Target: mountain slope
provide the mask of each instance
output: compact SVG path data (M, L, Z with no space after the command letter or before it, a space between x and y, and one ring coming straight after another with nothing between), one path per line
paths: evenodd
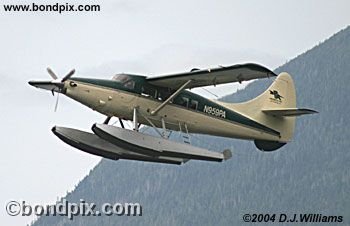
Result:
M287 71L293 76L297 90L298 106L316 109L321 114L298 118L294 140L276 152L266 153L258 152L252 142L197 135L193 138L194 144L220 150L228 148L234 151L232 159L223 163L212 163L191 161L182 166L177 166L126 161L112 161L103 159L76 188L72 193L67 194L67 200L76 202L80 199L98 204L120 202L140 202L143 207L143 216L135 217L75 217L72 222L65 217L41 217L34 224L35 226L48 225L215 225L243 225L242 216L246 213L319 213L325 215L342 215L346 224L350 224L350 172L349 168L350 154L348 150L350 133L348 128L350 105L348 96L350 80L350 28L346 28L326 41L278 68L275 72ZM236 94L224 97L226 101L237 102L249 99L261 93L271 83L270 79L252 83Z

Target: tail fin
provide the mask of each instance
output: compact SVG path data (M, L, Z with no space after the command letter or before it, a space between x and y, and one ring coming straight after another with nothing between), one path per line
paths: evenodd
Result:
M274 115L266 113L268 111L286 109L296 109L296 95L294 83L292 77L288 73L282 72L284 73L279 74L272 84L267 90L257 97L245 103L249 106L245 106L247 107L255 109L254 112L249 112L248 115L252 117L256 120L280 132L281 135L280 142L287 142L291 140L293 136L295 124L295 117L277 117Z
M275 130L280 132L280 137L273 140L254 140L255 144L260 150L271 151L279 148L292 139L295 126L295 116L306 114L314 113L316 112L308 109L296 109L296 95L294 83L292 77L287 73L284 72L279 74L270 87L259 96L246 102L237 104L224 104L228 107L238 111L243 114L252 119Z
M259 96L248 102L254 103L260 105L261 109L292 109L296 107L296 96L294 83L292 77L288 73L282 72L284 73L279 74L275 80L269 88L263 93Z

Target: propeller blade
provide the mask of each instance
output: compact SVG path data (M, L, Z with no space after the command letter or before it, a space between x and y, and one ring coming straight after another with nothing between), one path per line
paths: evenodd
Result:
M71 70L65 77L62 77L64 78L60 81L64 82L70 78L75 72L75 69Z
M53 72L48 66L47 71L54 80L58 79L58 78L54 72Z
M55 106L54 112L56 112L58 107L59 97L59 93L58 93L56 101Z

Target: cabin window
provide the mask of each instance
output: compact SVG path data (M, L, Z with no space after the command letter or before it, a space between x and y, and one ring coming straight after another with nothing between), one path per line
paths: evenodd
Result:
M198 101L194 100L191 100L190 103L189 108L196 110L197 110L198 106Z
M186 97L181 97L181 98L180 102L181 100L180 105L185 107L188 108L189 103L189 99Z

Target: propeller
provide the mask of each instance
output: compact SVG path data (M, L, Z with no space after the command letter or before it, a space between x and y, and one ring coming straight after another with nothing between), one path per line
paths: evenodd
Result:
M56 99L56 101L54 111L55 112L57 112L58 105L59 99L59 92Z
M63 83L67 80L72 77L75 72L75 69L72 70L66 75L61 79L58 79L58 77L48 66L47 70L48 74L53 78L53 82L52 80L51 83L56 83L62 85L63 88ZM56 112L58 107L59 100L59 96L60 92L58 92L55 105L54 112ZM51 91L53 96L55 95L55 89L54 87ZM59 88L59 91L61 91L61 88Z
M75 72L75 69L73 69L65 76L60 80L59 80L57 75L56 75L48 66L47 71L49 74L53 79L52 83L53 82L57 82L62 83L69 79Z
M55 80L59 79L58 78L52 70L51 70L48 66L47 71L51 77Z

